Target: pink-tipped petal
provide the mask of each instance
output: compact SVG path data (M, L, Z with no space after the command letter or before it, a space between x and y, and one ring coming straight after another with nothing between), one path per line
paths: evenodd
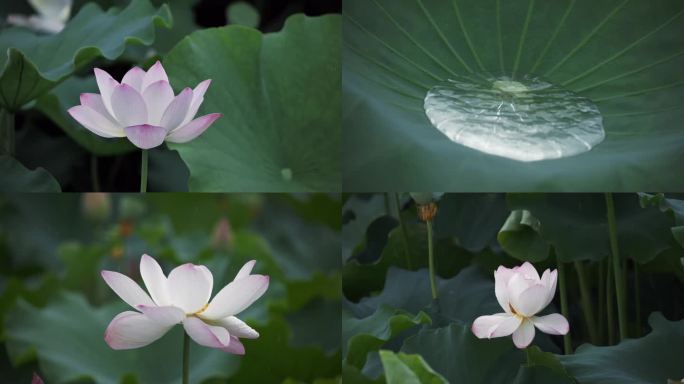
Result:
M135 308L140 305L151 306L155 305L151 298L146 294L138 284L127 276L117 272L103 270L101 275L110 288L124 301Z
M507 284L510 279L514 274L513 270L507 268L503 266L499 266L497 270L494 272L495 282L495 294L498 302L505 312L510 313L509 297Z
M522 322L520 326L513 334L513 341L516 346L521 349L525 348L533 341L535 333L534 325L531 321L526 319Z
M111 100L114 117L124 126L130 126L146 124L148 115L144 99L142 97L134 88L126 84L120 84L113 89Z
M527 317L531 317L543 309L546 302L548 292L548 288L540 283L530 287L518 295L511 297L511 303L513 307L519 314Z
M243 355L245 354L245 350L244 346L237 337L231 335L229 345L226 347L220 349L223 351L232 354L239 355Z
M478 317L473 323L471 329L477 338L493 338L507 336L513 333L520 325L522 320L520 317L505 313Z
M82 93L80 96L81 105L86 106L94 110L110 121L114 125L118 127L119 125L115 118L111 115L104 105L102 98L100 94L92 93ZM123 137L123 131L120 127L120 131Z
M228 347L231 341L229 332L223 327L209 325L205 323L200 319L196 317L187 317L183 322L184 328L190 337L197 343L203 346L214 348L221 348Z
M69 108L68 112L77 122L90 131L102 137L108 138L117 137L122 137L123 130L119 127L115 125L108 119L89 107L81 105Z
M140 313L129 311L118 314L110 323L105 332L105 341L112 349L119 350L139 348L148 345L162 337L171 328L163 326L147 317L146 315Z
M96 67L94 70L97 84L104 104L106 108L110 115L114 116L113 109L111 103L111 97L115 87L120 84L110 76L107 72L102 70Z
M169 294L174 305L181 308L188 314L192 314L201 310L209 300L213 286L213 277L211 273L205 266L187 263L173 269L169 275L168 280Z
M157 305L162 306L166 306L171 304L169 297L167 283L167 279L160 266L155 259L145 253L141 258L140 265L140 274L150 295Z
M161 127L145 124L141 125L137 125L124 128L124 131L129 140L136 146L142 149L148 149L156 147L163 143L167 133L165 129Z
M192 90L189 88L185 88L173 99L164 112L161 119L160 125L166 128L168 132L170 132L177 128L182 122L189 108L192 97Z
M251 260L249 261L243 265L236 275L233 281L246 277L250 275L256 262L256 260Z
M251 275L229 283L213 298L204 312L200 313L200 317L211 320L217 320L238 314L249 306L260 297L264 294L269 284L269 277L261 275Z
M244 322L236 317L232 316L225 318L221 319L211 323L226 328L231 335L236 337L243 338L254 339L259 337L259 333Z
M168 77L161 63L158 60L154 65L150 67L144 77L142 82L141 89L144 92L147 87L151 84L158 81L166 81L168 84L169 80Z
M169 327L181 323L185 317L185 313L179 308L172 306L147 306L141 305L137 307L144 315L163 326Z
M141 90L142 82L146 72L139 67L135 66L128 71L123 77L121 82L129 85L135 89L140 93L142 93Z
M567 320L562 315L558 314L551 314L546 316L536 317L532 317L531 320L538 329L545 333L555 335L566 335L569 331L569 324Z
M170 133L166 139L166 141L178 143L184 143L194 139L200 135L219 118L223 115L219 113L214 113L202 116L181 127L174 130Z
M168 82L161 80L149 85L145 90L142 95L147 107L148 113L148 121L154 125L160 125L161 119L165 111L174 98L173 90Z
M204 96L208 88L211 83L211 79L200 82L193 90L193 95L191 103L187 113L183 121L180 125L184 125L193 120L199 109L204 99Z

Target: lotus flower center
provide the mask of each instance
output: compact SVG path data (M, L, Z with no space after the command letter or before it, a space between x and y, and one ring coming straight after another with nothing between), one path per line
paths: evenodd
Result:
M209 303L207 303L199 310L191 315L198 316L206 310L209 305Z

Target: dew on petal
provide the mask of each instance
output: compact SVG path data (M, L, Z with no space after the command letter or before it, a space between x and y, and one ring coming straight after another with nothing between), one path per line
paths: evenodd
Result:
M495 76L488 74L477 74L470 77L459 76L437 84L428 91L424 101L424 109L431 123L452 141L486 153L524 162L563 158L589 151L605 138L601 114L597 106L590 100L535 76L528 75L515 79L505 76Z

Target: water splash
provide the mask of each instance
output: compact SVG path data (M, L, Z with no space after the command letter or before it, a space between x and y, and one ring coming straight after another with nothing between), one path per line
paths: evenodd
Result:
M495 76L488 74L478 74L471 77L460 76L438 84L429 90L424 101L424 109L431 123L452 141L483 152L520 161L535 161L567 157L588 151L603 140L605 136L600 112L594 103L570 91L533 76L528 75L514 80L506 76Z

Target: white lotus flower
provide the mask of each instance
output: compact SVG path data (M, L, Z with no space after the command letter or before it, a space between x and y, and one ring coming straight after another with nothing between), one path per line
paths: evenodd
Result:
M184 143L194 139L200 135L223 114L213 113L195 118L211 80L203 80L194 89L185 88L175 97L167 75L161 63L158 61L146 71L135 66L125 74L120 83L111 77L106 71L96 68L94 72L100 93L82 93L80 99L81 105L70 108L67 112L84 127L99 136L107 138L126 137L136 146L144 150L159 146L165 141L177 143Z
M27 17L23 15L13 14L8 15L7 21L11 24L54 34L60 32L64 27L70 16L72 4L72 0L28 0L29 4L38 12L38 15L32 15Z
M569 325L566 319L560 314L552 314L544 316L534 316L551 302L555 294L557 279L557 270L545 270L541 278L532 264L526 262L521 266L510 269L501 266L494 272L495 280L495 293L498 301L505 312L487 316L477 317L472 326L472 332L479 338L493 338L507 336L512 334L514 344L519 348L526 348L532 341L535 334L535 327L546 333L556 335L565 335L569 330Z
M126 311L119 314L111 321L105 333L105 341L113 349L130 349L143 347L159 339L174 326L182 323L187 334L197 343L207 347L216 348L229 353L243 355L245 350L240 338L252 339L259 337L258 332L236 317L241 312L263 295L269 284L269 276L250 274L256 260L248 261L240 270L232 282L219 291L209 303L213 286L213 276L205 266L188 263L177 267L166 277L156 260L147 255L143 255L140 264L140 272L149 295L134 281L121 273L106 270L101 272L102 277L117 295L138 311Z

